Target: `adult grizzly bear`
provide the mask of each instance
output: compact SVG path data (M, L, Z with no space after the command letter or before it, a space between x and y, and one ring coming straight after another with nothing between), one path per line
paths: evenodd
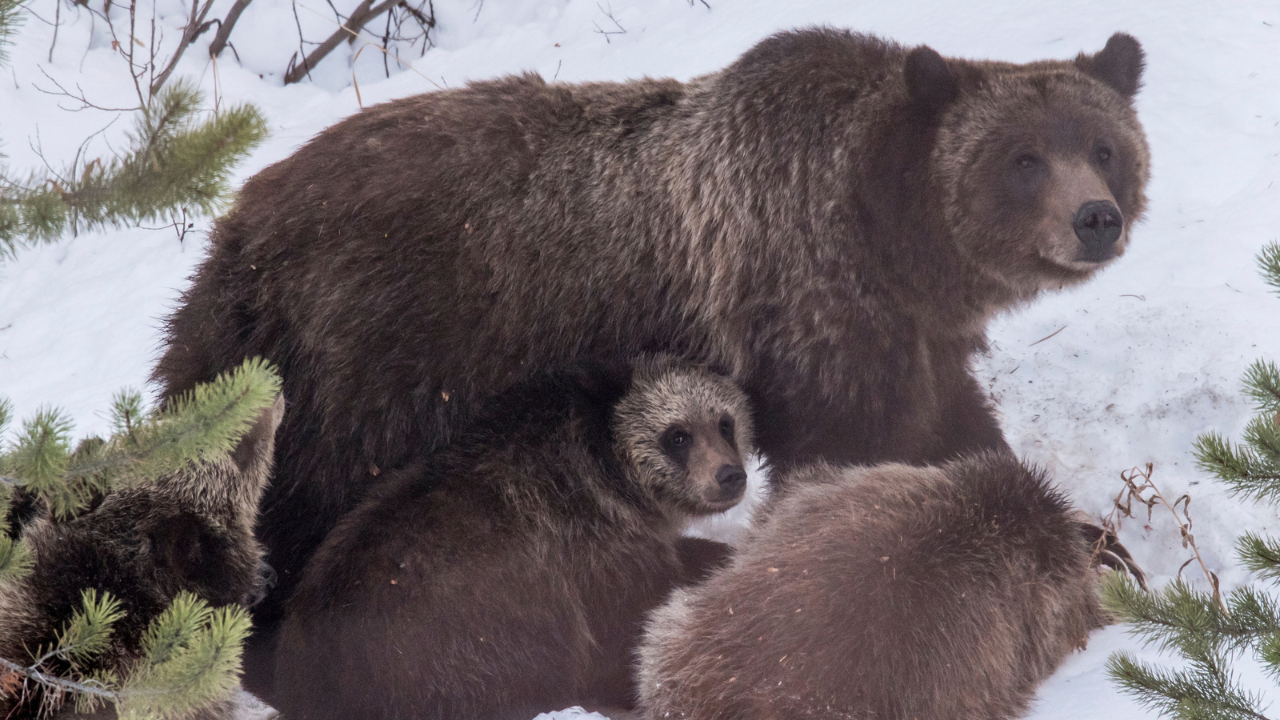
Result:
M656 720L791 718L977 719L1003 720L1023 714L1036 688L1074 648L1084 647L1089 631L1108 622L1096 595L1090 538L1083 537L1065 499L1047 485L1043 473L1025 467L1009 453L982 453L930 468L894 464L840 469L823 464L799 471L786 493L745 540L731 564L702 585L678 592L652 616L640 651L639 692L646 717Z
M1143 211L1149 152L1132 104L1142 71L1143 53L1133 37L1116 33L1098 54L1022 65L943 58L927 46L909 49L867 35L813 28L767 38L725 70L694 79L566 85L528 74L407 98L363 110L251 179L213 232L210 252L168 326L168 347L154 374L168 397L257 354L277 365L293 408L281 429L276 476L264 499L259 532L281 581L255 620L269 629L314 548L382 473L445 441L479 402L526 378L582 359L662 351L727 368L752 399L761 451L780 469L819 458L838 463L941 461L967 451L1007 448L987 399L967 367L993 314L1088 277L1125 251L1130 227Z
M286 717L325 720L393 718L519 720L574 705L633 707L632 661L645 616L676 587L689 582L680 551L689 544L680 535L692 517L723 511L742 499L747 479L742 456L753 448L746 397L729 379L661 360L643 360L628 379L594 372L563 372L521 383L491 400L449 445L397 472L337 524L307 566L281 630L272 702Z

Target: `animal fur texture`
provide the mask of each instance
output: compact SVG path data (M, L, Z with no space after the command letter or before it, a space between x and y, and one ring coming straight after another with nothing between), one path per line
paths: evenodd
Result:
M790 491L775 502L728 567L702 585L679 591L650 618L640 652L639 689L645 716L653 720L751 720L757 718L846 718L850 720L998 720L1022 715L1037 685L1074 649L1084 646L1089 631L1107 622L1095 594L1090 545L1062 496L1048 485L1042 472L1024 466L1009 454L984 453L931 468L901 465L843 468L823 464L799 470L789 480Z
M212 233L210 252L168 325L168 345L154 375L170 398L254 355L277 365L294 408L281 430L276 480L265 496L260 533L281 583L254 618L269 631L311 554L342 514L417 452L446 443L480 403L516 383L580 360L662 352L726 368L752 399L761 450L780 470L819 459L837 463L934 462L1007 444L968 362L992 316L1048 290L1081 282L1124 252L1145 203L1149 151L1133 105L1144 61L1135 39L1116 33L1098 54L1024 64L955 59L844 30L808 29L768 37L724 70L685 82L646 79L623 83L555 84L528 73L364 108L250 180Z
M691 517L727 509L743 496L746 476L741 457L751 447L752 431L745 395L725 377L643 361L630 382L602 381L596 373L564 372L525 383L491 401L478 421L458 434L453 443L393 476L338 525L311 561L281 631L272 702L286 717L326 720L411 718L527 720L538 713L576 705L622 708L634 705L631 660L645 614L662 602L673 587L702 577L702 569L686 571L681 561L708 549L707 541L680 542L679 535Z
M284 413L284 399L280 396L244 436L234 452L224 461L192 466L147 483L109 493L93 511L62 523L54 520L43 505L22 528L22 538L34 553L33 572L19 580L0 584L0 657L23 664L33 661L32 652L55 645L57 635L80 607L83 589L106 591L120 602L125 615L115 623L110 648L81 670L125 672L140 657L142 638L148 626L181 591L191 592L216 607L233 604L250 605L261 593L262 551L253 534L260 498L269 480L273 463L274 435ZM0 718L41 717L44 693L31 683L16 695L0 695ZM232 706L228 702L199 715L206 720L230 720ZM45 669L56 675L67 667L52 661ZM92 717L115 717L110 708Z

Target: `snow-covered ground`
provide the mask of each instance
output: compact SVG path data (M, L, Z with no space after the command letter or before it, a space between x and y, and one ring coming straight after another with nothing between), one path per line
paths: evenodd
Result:
M340 48L303 83L282 88L280 77L297 43L294 8L284 0L255 0L231 37L240 61L228 50L214 66L205 51L211 32L188 51L178 69L225 103L254 102L267 114L272 135L237 172L237 182L286 155L321 129L367 104L526 69L565 81L667 76L684 79L722 67L760 38L784 28L821 23L873 32L910 44L927 43L946 55L1024 61L1098 51L1113 31L1128 30L1143 42L1149 60L1138 105L1151 142L1153 169L1148 216L1123 260L1081 289L1049 296L994 323L991 354L978 362L978 371L997 401L1010 442L1030 459L1047 467L1084 510L1101 516L1120 488L1119 472L1151 461L1155 480L1170 498L1189 492L1195 537L1207 563L1230 589L1250 579L1234 558L1233 540L1244 531L1278 532L1275 509L1237 501L1195 468L1190 449L1196 435L1212 428L1237 438L1250 414L1238 379L1254 357L1280 358L1280 303L1255 274L1254 253L1280 235L1280 7L1272 2L1201 0L955 3L935 0L880 3L839 0L698 0L436 0L436 48L386 80L379 51L365 47L353 72L350 60L366 41ZM13 399L20 418L51 402L69 410L80 434L106 431L108 398L121 386L142 387L159 350L159 326L203 252L207 218L180 245L172 230L132 229L82 235L0 264L0 393ZM93 103L107 107L131 104L134 89L100 19L64 3L54 45L55 0L30 0L30 15L0 73L0 135L12 170L38 166L37 146L55 166L71 158L81 140L117 116L103 111L64 112L77 103L37 90L79 86ZM1154 717L1112 687L1102 668L1110 651L1127 649L1154 660L1118 627L1099 632L1042 687L1031 719ZM1159 585L1169 580L1188 557L1168 516L1126 521L1120 537ZM310 39L319 40L334 29L324 2L297 0L297 19ZM185 6L181 0L158 0L157 24L170 45L179 34ZM126 117L107 128L90 149L98 153L123 139ZM1246 660L1239 667L1247 686L1264 692L1272 684ZM210 17L224 17L232 0L217 0Z

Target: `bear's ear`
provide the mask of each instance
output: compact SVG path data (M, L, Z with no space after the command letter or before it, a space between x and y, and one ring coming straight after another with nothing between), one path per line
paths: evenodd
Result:
M1115 33L1110 37L1103 50L1091 57L1081 53L1074 62L1079 69L1094 78L1110 86L1127 99L1132 99L1141 85L1141 77L1144 67L1144 53L1138 41L1133 37L1125 33Z
M941 56L934 50L925 45L912 50L907 56L904 69L904 75L909 95L914 105L920 110L931 115L937 114L959 95L959 87L957 79Z

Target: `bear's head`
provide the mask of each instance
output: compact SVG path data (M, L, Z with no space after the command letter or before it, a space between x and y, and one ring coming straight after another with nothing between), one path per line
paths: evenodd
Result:
M666 511L677 516L693 517L727 510L743 499L747 477L742 459L753 447L753 434L748 403L744 393L728 378L679 364L663 356L655 359L643 359L636 363L630 389L614 409L612 426L621 459L634 479Z
M1017 296L1028 297L1043 289L1082 281L1125 252L1132 227L1142 215L1149 172L1148 146L1132 105L1143 71L1143 52L1135 38L1118 32L1096 55L1080 55L1073 61L1042 61L1022 65L944 59L927 46L909 52L904 69L907 91L917 113L934 117L938 131L931 161L944 214L959 253Z

